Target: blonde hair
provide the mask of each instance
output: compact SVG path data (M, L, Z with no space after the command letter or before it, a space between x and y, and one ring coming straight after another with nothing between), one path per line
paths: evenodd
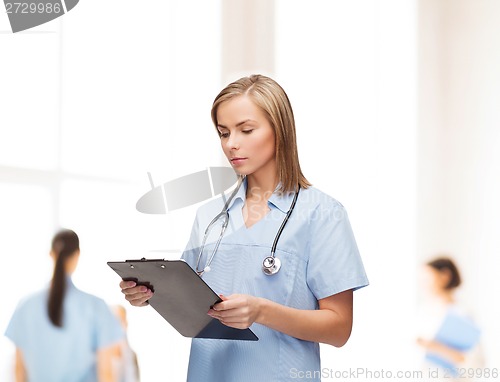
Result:
M282 193L295 192L298 187L307 188L311 185L302 173L299 162L296 138L295 122L292 108L289 99L282 87L271 78L261 75L252 75L240 79L226 86L217 96L214 101L211 112L212 120L219 135L217 116L218 107L223 103L237 96L246 95L264 112L275 133L275 155L277 166L277 176L281 183L278 192Z

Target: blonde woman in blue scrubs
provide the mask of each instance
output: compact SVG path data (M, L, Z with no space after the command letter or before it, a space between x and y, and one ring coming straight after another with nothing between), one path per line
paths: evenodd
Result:
M353 317L353 291L365 286L368 282L346 212L339 202L312 186L303 175L299 165L293 112L286 93L274 80L259 74L236 80L221 91L213 103L212 116L225 155L236 172L245 180L228 206L229 224L215 255L211 256L220 231L220 225L212 230L200 258L200 248L206 227L223 208L225 200L218 198L199 208L188 245L182 256L193 269L205 269L201 277L224 299L209 311L209 315L234 328L251 328L259 338L258 342L205 339L193 339L187 381L240 382L249 381L286 381L303 378L313 381L321 381L319 342L340 347L347 342L351 332ZM270 255L273 242L297 192L296 203L277 244L275 255L281 262L280 270L271 276L262 271L263 260ZM153 293L145 287L122 281L120 285L127 300L134 306L144 306Z

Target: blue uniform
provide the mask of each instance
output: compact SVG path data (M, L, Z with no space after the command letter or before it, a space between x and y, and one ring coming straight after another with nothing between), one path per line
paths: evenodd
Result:
M238 293L262 297L290 307L301 309L318 309L318 300L351 289L356 289L366 286L368 282L345 209L339 202L315 188L301 189L293 212L279 239L275 256L281 260L281 269L277 274L270 276L264 274L261 269L264 258L269 255L275 236L293 200L293 194L278 195L275 191L268 200L269 212L251 227L246 228L242 213L246 192L246 179L229 206L229 225L211 265L211 270L202 276L216 293L227 295ZM193 339L188 372L188 381L222 382L287 381L298 373L316 373L317 379L308 379L319 381L320 363L319 344L297 339L255 323L251 328L260 339L256 342L204 339ZM206 204L199 209L193 227L191 237L182 257L195 269L204 232L210 222L222 209L224 201L220 198ZM211 254L220 232L218 224L210 233L200 263L201 270Z
M83 292L76 288L68 277L66 295L64 301L63 328L55 327L50 321L47 311L48 290L41 291L21 301L13 314L5 334L22 352L29 382L53 382L89 382L97 380L96 369L96 351L119 341L124 338L124 333L120 324L103 300L92 295Z

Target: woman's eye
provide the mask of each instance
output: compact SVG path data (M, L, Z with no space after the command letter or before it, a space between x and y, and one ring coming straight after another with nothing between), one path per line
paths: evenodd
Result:
M242 132L246 134L250 134L253 130L254 129L250 129L248 130L242 130Z
M220 137L223 138L227 138L229 135L229 133L220 133Z

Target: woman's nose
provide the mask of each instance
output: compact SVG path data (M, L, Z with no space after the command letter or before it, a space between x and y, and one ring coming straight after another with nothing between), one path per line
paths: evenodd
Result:
M230 149L238 149L240 145L239 140L239 139L237 136L237 134L231 134L226 142L227 147Z

